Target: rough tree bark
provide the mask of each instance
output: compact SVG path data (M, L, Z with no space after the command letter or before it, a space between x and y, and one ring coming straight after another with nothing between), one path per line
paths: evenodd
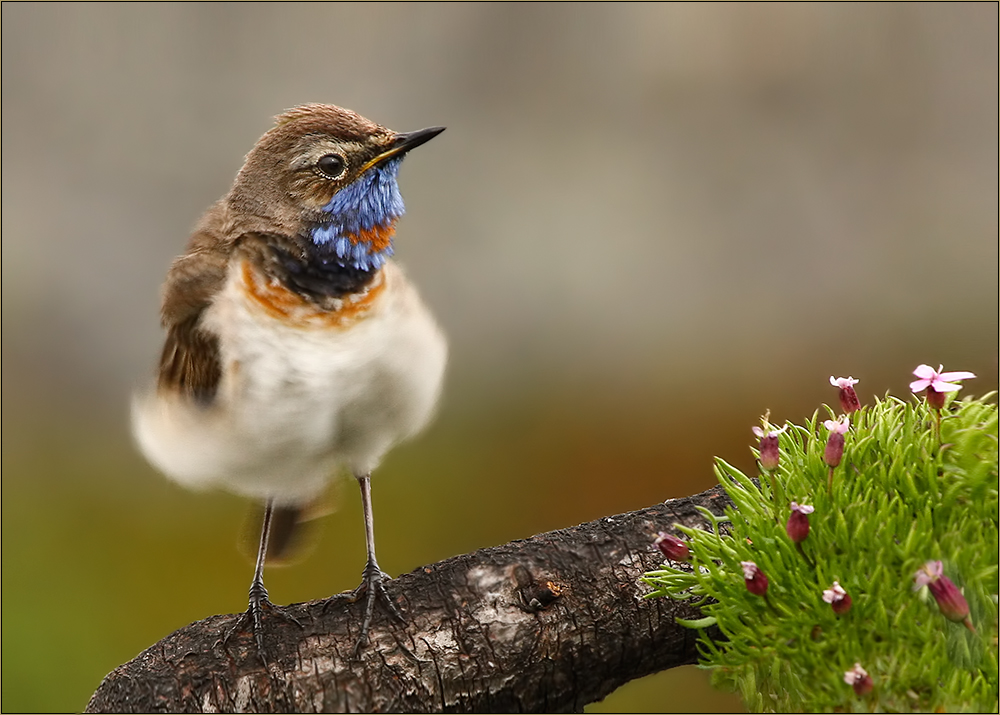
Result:
M367 645L356 659L352 653L364 607L338 598L288 606L282 610L302 625L271 612L265 615L267 667L259 657L250 634L238 630L223 642L239 616L221 615L196 622L173 633L109 674L91 699L86 712L572 712L601 699L629 680L696 660L696 632L676 625L675 617L698 618L698 609L666 599L644 599L640 576L663 561L652 543L655 533L677 523L706 528L697 505L719 515L731 503L718 486L697 495L444 560L393 580L388 588L407 618L403 625L377 611Z

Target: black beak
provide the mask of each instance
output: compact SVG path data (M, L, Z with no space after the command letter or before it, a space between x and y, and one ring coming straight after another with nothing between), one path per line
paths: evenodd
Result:
M393 157L400 156L413 149L427 142L445 130L445 127L432 127L413 132L396 134L388 149L371 160L362 167L359 173L364 171Z
M405 153L431 140L445 130L445 127L431 127L424 129L407 133L401 133L397 134L390 151L390 155L397 155Z

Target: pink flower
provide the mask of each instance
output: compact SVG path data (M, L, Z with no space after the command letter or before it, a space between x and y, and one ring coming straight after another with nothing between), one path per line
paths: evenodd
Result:
M744 560L741 564L747 589L754 595L764 596L768 588L768 580L764 573L760 570L754 562Z
M945 398L945 393L953 392L961 389L961 385L954 384L954 381L976 378L973 373L965 371L941 372L944 368L941 364L936 372L930 365L922 364L912 372L919 379L910 383L911 392L918 393L928 388L926 395L927 402L932 407L939 410L944 406Z
M916 573L914 577L914 585L913 590L915 591L937 580L943 576L943 565L941 561L927 561Z
M690 557L690 548L684 540L670 534L660 531L654 543L664 555L667 558L677 561L688 561Z
M830 384L839 388L839 399L843 414L849 414L859 409L860 403L853 386L859 382L851 377L845 378L835 378L831 375L830 380Z
M837 420L826 420L823 425L830 431L843 435L849 430L850 424L849 417L844 416Z
M852 600L850 596L837 581L834 581L830 589L824 590L822 597L824 601L830 604L835 614L841 615L850 610L852 604Z
M848 416L844 416L839 420L825 420L824 425L830 432L824 453L824 460L829 467L834 468L840 464L843 454L845 440L844 436L849 429L850 423Z
M858 696L863 696L871 692L873 686L873 682L871 677L865 669L859 663L855 663L854 667L844 673L844 682L851 685Z
M814 506L800 505L793 501L790 503L791 513L786 525L786 532L791 540L797 544L805 540L809 533L810 525L808 515L814 511Z
M759 456L761 468L768 471L775 469L778 466L780 459L778 436L787 430L787 425L779 430L771 430L766 432L759 427L755 426L752 429L755 435L760 438Z
M941 612L945 617L954 622L962 622L970 631L975 632L969 614L969 609L967 601L961 592L949 578L943 575L942 561L927 561L916 573L914 577L914 591L926 585L937 602Z

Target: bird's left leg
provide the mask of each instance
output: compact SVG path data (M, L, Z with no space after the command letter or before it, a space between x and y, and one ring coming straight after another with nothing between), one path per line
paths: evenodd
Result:
M398 607L387 592L384 583L391 578L378 567L375 550L372 503L371 497L370 474L356 476L361 490L366 534L367 562L364 570L362 583L356 588L352 595L352 601L360 600L362 595L366 595L365 612L360 635L354 651L358 653L367 640L376 599L380 600L397 620L402 621L403 619Z
M248 612L251 616L254 635L260 653L264 653L263 642L262 610L265 605L270 606L267 590L263 582L263 574L274 508L273 499L269 499L266 505L257 556L254 575L249 592L249 605Z
M302 625L297 619L276 609L269 600L268 593L263 581L263 572L266 560L274 508L273 500L268 500L265 508L254 574L249 593L249 602L248 609L237 622L233 629L222 639L227 641L234 631L240 630L244 623L248 620L255 639L259 655L266 662L263 640L263 625L262 621L263 611L265 607L276 612L299 625Z

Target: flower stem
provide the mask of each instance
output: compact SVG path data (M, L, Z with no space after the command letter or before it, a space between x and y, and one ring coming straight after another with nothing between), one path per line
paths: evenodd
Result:
M805 552L800 542L795 544L798 551L803 558L809 565L811 567L815 570L815 564Z

